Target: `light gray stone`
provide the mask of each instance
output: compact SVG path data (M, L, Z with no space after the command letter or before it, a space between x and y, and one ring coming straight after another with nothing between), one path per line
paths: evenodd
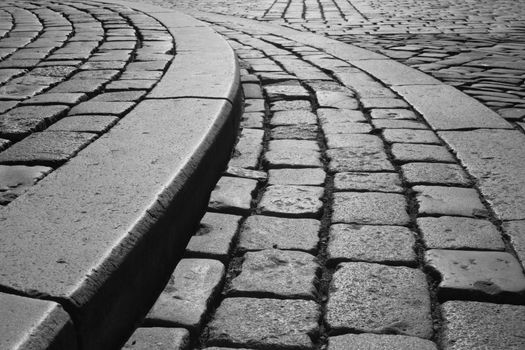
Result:
M364 108L405 108L410 106L406 102L402 100L397 98L377 97L367 97L359 99Z
M374 147L378 149L383 148L383 143L381 139L377 136L373 135L359 134L329 134L324 136L326 136L327 144L330 149L339 148L353 148L355 149L369 147Z
M409 349L426 350L437 350L436 345L431 341L414 337L399 335L370 334L366 333L362 334L348 334L329 338L327 350L346 350L350 349L371 350L405 350Z
M242 226L240 233L238 248L242 250L260 250L273 248L287 250L299 250L313 253L317 248L318 238L318 234L320 227L320 222L313 219L293 219L254 215L249 217Z
M295 251L283 251L275 249L269 249L256 252L247 252L244 256L241 273L232 280L228 291L228 295L236 296L267 297L291 299L314 299L316 294L315 284L317 280L316 275L319 267L314 256L307 253Z
M271 139L277 140L278 139L285 139L308 140L316 140L318 135L318 130L317 125L303 124L288 126L282 126L276 127L271 129Z
M476 251L446 250L435 249L425 252L425 262L442 276L439 285L439 293L448 297L464 296L489 298L500 297L510 299L523 300L525 293L525 276L519 263L511 254L504 252Z
M324 193L324 188L312 186L299 186L277 185L272 185L267 188L263 195L258 207L261 213L266 214L274 214L292 217L315 218L320 215L323 205L321 199Z
M147 328L141 327L136 330L125 344L122 349L139 350L186 350L189 346L190 339L188 330L181 328Z
M208 345L225 346L233 345L237 347L302 349L313 349L314 345L309 334L317 334L319 327L320 308L315 302L308 300L287 300L244 298L227 298L222 302L209 325L209 336Z
M419 121L413 120L391 119L376 119L371 121L375 129L400 129L421 130L427 130L429 126Z
M430 249L467 249L490 250L504 250L505 246L497 229L490 221L461 217L444 216L438 218L428 217L418 218L417 222L422 234L426 246Z
M461 185L468 186L471 182L464 170L458 164L438 163L408 163L401 166L404 178L410 184L454 185Z
M337 224L330 227L330 238L328 244L327 251L329 260L333 262L348 261L356 261L373 262L391 264L396 264L415 265L416 261L416 256L414 248L415 242L415 236L408 228L396 226L363 226L355 225Z
M315 114L307 110L289 110L285 111L279 111L275 112L270 120L270 124L273 126L294 125L303 124L307 124L312 125L317 123L317 119Z
M437 215L452 215L472 217L487 217L489 213L482 203L476 190L472 188L449 187L441 186L414 186L413 189L416 193L416 197L419 207L418 214Z
M269 175L268 184L273 185L304 185L321 186L324 184L326 176L325 172L321 169L317 168L313 168L309 169L308 168L304 169L269 169Z
M349 122L343 122L339 123L331 122L323 125L323 131L328 137L326 138L330 139L330 134L366 134L371 133L372 129L370 125L365 123ZM349 135L347 135L347 137L352 137Z
M308 99L309 95L308 91L297 82L291 81L293 82L288 81L288 82L270 84L263 87L270 101L273 101L285 99Z
M433 332L430 312L430 299L425 275L421 271L405 267L394 267L376 264L357 262L355 263L342 263L334 274L330 287L326 318L329 327L335 331L369 332L407 335L430 339Z
M332 108L357 110L359 107L358 100L354 98L346 93L337 91L317 91L316 96L318 103L320 107L328 107Z
M75 115L75 116L63 118L46 129L46 131L62 131L83 132L87 132L100 134L105 132L115 124L118 122L119 118L111 115Z
M504 232L509 235L511 243L517 255L523 266L525 266L525 221L513 221L505 222L503 225Z
M363 191L386 192L394 192L398 193L403 192L402 182L397 173L377 173L355 172L344 172L342 173L336 173L334 179L334 189L337 191Z
M231 213L238 213L243 214L247 213L250 209L253 191L256 189L257 184L256 180L223 176L217 183L210 196L210 200L208 206L211 209Z
M394 143L391 150L393 155L397 161L402 162L420 161L421 162L439 162L454 163L455 159L445 147L436 145L419 144Z
M321 124L334 123L359 122L365 123L366 119L364 115L361 111L344 109L336 109L322 108L318 108L316 112L317 112L318 117Z
M348 193L335 193L334 198L332 222L337 223L348 223L372 225L374 224L395 225L407 225L410 219L406 210L407 208L406 199L401 194L381 193L372 192L368 193L362 193L354 192Z
M226 175L237 177L253 179L258 180L266 180L267 178L267 173L263 171L260 171L248 169L232 166L228 166L224 173Z
M346 148L330 149L327 151L327 155L330 160L329 163L329 170L332 172L341 172L354 171L358 172L377 171L393 171L395 170L388 157L382 145L376 144L367 144L365 143L356 147Z
M20 195L42 178L54 169L49 167L39 166L11 165L0 165L0 204L6 204Z
M178 264L167 285L147 315L145 320L146 324L155 325L166 325L183 327L188 328L194 331L198 330L213 297L217 292L222 281L225 270L224 266L220 261L208 259L182 259Z
M405 129L384 129L383 134L384 140L390 143L412 143L435 144L441 144L441 141L437 137L433 131L427 130Z
M411 110L405 109L373 109L369 112L372 119L403 119L416 120L417 116Z
M525 306L515 305L496 304L476 302L448 301L442 305L442 314L444 319L443 328L443 333L440 340L444 350L483 349L502 349L517 350L525 348Z
M244 128L255 128L262 129L263 127L264 117L264 113L262 112L252 112L248 113L243 113L241 117L240 127Z
M229 163L230 166L243 167L243 168L254 169L257 167L258 161L263 148L262 147L264 132L263 130L245 128L242 130L241 135L235 147L233 156Z
M284 101L279 101L271 102L270 105L270 110L274 112L278 111L299 110L306 110L311 111L312 107L310 102L306 100L286 100Z

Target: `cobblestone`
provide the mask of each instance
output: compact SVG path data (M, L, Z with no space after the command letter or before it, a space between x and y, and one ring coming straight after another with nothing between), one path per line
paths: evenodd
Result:
M442 185L451 185L468 186L471 182L463 169L458 164L436 163L408 163L401 166L404 178L410 185L419 184Z
M399 335L386 335L368 334L349 334L329 338L329 343L328 350L344 350L349 348L350 346L356 349L379 350L404 350L408 349L431 350L437 350L436 345L431 341L418 338Z
M518 257L522 264L522 266L525 265L525 221L510 221L505 223L504 223L503 227L506 234L510 236L511 242Z
M310 169L270 169L269 174L268 184L273 185L301 185L322 186L325 181L326 175L322 169L314 168Z
M404 191L399 176L395 173L377 173L355 172L343 172L341 173L336 173L334 177L334 189L337 191L361 191L384 192L389 192L400 193Z
M392 146L392 153L396 160L403 163L406 162L437 162L454 163L455 161L453 157L444 146L421 144L394 143Z
M412 189L416 192L416 198L419 205L419 214L428 215L452 215L474 217L484 217L488 216L488 212L480 200L477 191L471 188L448 187L440 186L416 186Z
M183 328L138 328L128 340L122 349L139 350L153 349L156 350L184 350L188 349L189 343L189 332Z
M399 143L434 144L441 144L441 142L432 131L426 130L399 129L387 129L383 131L383 135L386 142L393 143ZM378 125L374 123L374 126L378 127Z
M252 193L256 188L257 184L257 180L229 177L222 177L216 185L210 196L209 208L215 210L226 212L233 214L246 214L250 209L252 197Z
M263 214L272 214L292 217L315 218L319 216L322 210L322 205L321 198L325 190L321 187L309 186L300 186L272 185L267 188L259 204L258 209Z

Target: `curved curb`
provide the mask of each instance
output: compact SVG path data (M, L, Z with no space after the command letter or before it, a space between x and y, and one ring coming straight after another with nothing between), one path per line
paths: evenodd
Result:
M123 343L135 324L147 311L166 282L176 263L181 258L192 230L204 212L209 194L228 160L236 134L240 107L239 71L234 53L225 40L206 25L180 12L151 6L116 1L110 3L128 6L151 15L165 25L174 37L177 53L170 67L156 87L112 129L0 212L0 252L2 263L0 267L0 285L5 294L0 294L3 315L9 313L13 318L3 317L0 327L2 348L99 349L115 348ZM29 300L26 313L18 309L18 297Z

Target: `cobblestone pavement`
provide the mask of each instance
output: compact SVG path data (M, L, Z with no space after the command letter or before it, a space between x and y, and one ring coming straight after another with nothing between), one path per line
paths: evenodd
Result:
M495 211L484 190L460 147L469 131L435 131L405 99L355 66L321 50L288 37L268 33L261 27L244 25L228 20L213 20L203 15L230 43L240 58L245 105L239 139L227 170L212 193L207 211L166 288L144 322L123 348L135 349L162 339L177 339L175 349L399 349L520 349L525 347L525 281L522 246L523 221L516 212L504 219L506 210ZM482 143L483 133L499 139L507 137L523 145L523 135L494 120L474 132ZM511 163L523 157L521 145L511 157Z
M2 1L0 9L0 205L6 205L39 180L54 170L107 131L141 100L143 96L155 86L173 57L173 40L166 28L146 14L114 5L100 6L96 3L84 2L58 2Z

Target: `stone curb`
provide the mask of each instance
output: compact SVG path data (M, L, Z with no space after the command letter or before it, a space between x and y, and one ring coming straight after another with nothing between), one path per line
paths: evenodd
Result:
M166 26L175 39L176 55L171 65L158 85L124 118L108 132L8 206L0 210L0 254L1 258L0 275L2 314L13 314L0 320L0 347L4 349L107 349L119 347L132 332L135 324L145 315L164 286L176 263L182 256L189 237L205 210L209 194L228 160L236 135L241 105L238 65L234 53L225 40L205 24L177 11L133 3L113 1L151 15ZM23 298L29 301L22 311L19 306Z

